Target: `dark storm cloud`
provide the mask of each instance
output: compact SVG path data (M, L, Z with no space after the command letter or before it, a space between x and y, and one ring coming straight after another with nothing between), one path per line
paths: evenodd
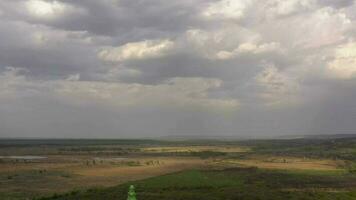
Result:
M101 35L107 35L117 37L130 37L136 31L138 35L143 34L142 37L158 37L158 34L174 34L180 31L184 31L187 27L191 26L198 25L197 13L202 5L208 3L208 1L188 1L186 0L174 2L161 0L147 1L133 1L125 0L117 1L113 0L97 1L93 0L83 1L73 1L69 0L61 1L72 8L73 11L58 19L50 20L47 18L41 18L31 17L22 10L16 9L16 6L27 2L24 0L6 1L0 4L5 8L4 16L9 19L22 20L32 23L44 24L59 29L77 31L87 31L94 34ZM47 1L51 3L56 1Z
M147 84L157 83L173 77L194 77L217 78L223 80L227 83L232 82L235 84L244 82L261 70L261 66L263 63L264 56L260 55L250 55L240 56L230 60L210 60L195 54L187 49L186 52L182 52L172 55L165 56L164 58L155 59L137 60L128 61L126 64L143 72L142 76L138 77L135 81L142 83L149 83ZM292 62L277 54L269 54L269 60L277 63L280 62L285 62L292 63Z
M36 76L65 76L73 73L84 72L96 67L100 64L95 57L95 46L88 44L78 42L76 39L71 39L70 33L62 32L61 33L41 26L37 26L33 27L29 24L18 22L8 22L0 21L0 29L2 42L0 44L0 58L2 67L13 66L24 68L29 70L29 72Z
M95 68L99 70L100 64L96 57L96 51L100 50L100 45L118 45L133 41L138 41L146 39L165 38L173 38L191 26L197 25L197 12L200 7L201 2L183 1L176 2L162 1L82 1L61 1L61 3L67 3L74 11L71 12L55 19L51 19L47 16L41 17L33 17L26 13L26 8L25 3L30 1L19 0L17 1L5 1L0 3L4 18L0 21L1 25L0 29L3 41L0 45L1 51L2 66L12 66L28 68L30 72L36 75L41 73L49 75L57 75L61 76L73 73L84 72ZM86 44L78 40L85 39L85 38L94 40L95 44ZM45 46L51 46L47 48L39 46L40 40L44 40ZM56 31L62 31L62 38L57 38ZM76 39L70 39L70 36L76 34L81 35ZM49 34L41 36L40 34L44 31ZM36 32L40 33L36 38ZM52 3L56 1L46 1ZM102 39L98 38L102 35Z

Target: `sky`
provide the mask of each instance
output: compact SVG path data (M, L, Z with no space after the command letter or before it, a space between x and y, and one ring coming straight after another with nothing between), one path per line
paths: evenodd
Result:
M0 0L0 137L92 138L125 138L175 136L212 136L261 137L318 134L356 134L356 3L352 0L125 0Z

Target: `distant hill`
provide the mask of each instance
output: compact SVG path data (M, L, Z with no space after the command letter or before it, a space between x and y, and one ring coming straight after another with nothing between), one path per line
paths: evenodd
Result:
M319 134L317 135L302 135L286 136L282 136L274 138L276 139L335 139L352 138L356 138L356 134L329 134L321 135L323 134Z

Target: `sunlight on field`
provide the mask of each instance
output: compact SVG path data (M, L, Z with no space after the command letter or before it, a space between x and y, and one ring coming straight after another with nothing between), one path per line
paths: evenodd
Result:
M327 171L336 170L341 170L341 167L345 165L343 161L337 161L325 159L311 159L307 158L289 157L254 157L242 160L236 159L228 159L221 162L233 164L237 164L245 166L249 166L267 169L277 169L298 170L329 170Z

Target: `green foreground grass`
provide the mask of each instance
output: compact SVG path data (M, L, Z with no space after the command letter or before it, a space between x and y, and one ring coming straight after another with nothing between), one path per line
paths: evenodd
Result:
M127 190L130 184L134 184L137 187L138 199L143 200L203 200L275 200L351 200L356 199L356 190L351 189L356 186L356 177L349 174L327 175L312 175L309 173L304 174L299 172L295 173L287 171L260 170L256 168L232 168L234 169L216 170L193 170L161 176L139 181L124 184L116 187L91 189L86 191L75 191L66 194L43 198L40 200L97 200L101 199L112 200L125 200L127 196Z

